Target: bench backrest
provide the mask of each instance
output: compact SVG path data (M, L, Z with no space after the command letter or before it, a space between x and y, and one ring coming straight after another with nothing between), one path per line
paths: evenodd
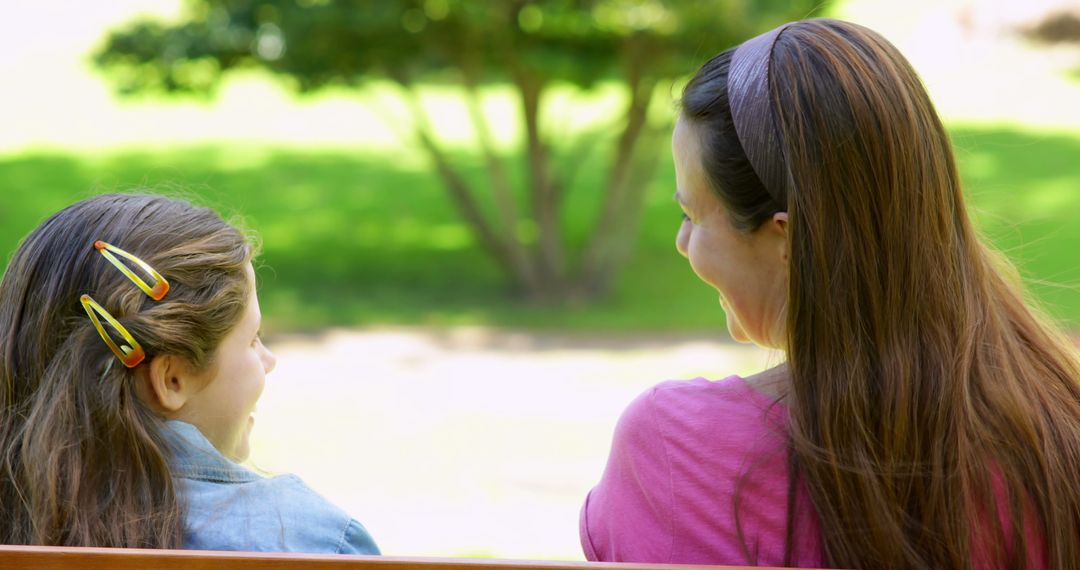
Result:
M253 570L257 569L280 570L750 570L742 567L691 565L640 564L511 560L433 558L412 558L373 556L317 555L240 552L218 552L183 550L161 550L20 546L0 546L0 567L5 570L28 569L59 570L63 569L122 570Z

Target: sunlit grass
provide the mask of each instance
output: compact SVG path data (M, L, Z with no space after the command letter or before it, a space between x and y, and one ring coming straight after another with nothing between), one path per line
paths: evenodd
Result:
M588 330L723 330L723 318L712 290L698 281L672 246L679 215L671 199L673 173L669 157L663 159L650 187L637 249L610 299L598 304L557 310L523 303L511 294L506 279L477 246L432 172L372 152L312 151L266 147L201 146L161 153L96 154L88 158L66 155L28 155L0 161L6 200L0 208L0 249L8 256L22 236L55 210L89 193L148 186L189 194L229 215L237 214L264 239L260 271L266 316L271 327L280 330L315 329L327 326L402 323L438 325L473 324ZM1080 137L1029 134L1005 129L958 128L952 131L974 218L983 232L1018 264L1036 295L1058 319L1080 326L1080 222L1075 157L1080 155ZM569 194L571 233L583 234L590 220L587 212L603 182L603 172L585 172ZM483 169L476 155L457 153L454 160L482 188Z

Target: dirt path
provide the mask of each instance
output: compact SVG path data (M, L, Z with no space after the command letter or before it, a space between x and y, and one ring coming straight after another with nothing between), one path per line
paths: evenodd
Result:
M253 462L269 471L292 471L365 523L387 554L581 559L576 520L582 499L602 473L614 424L625 405L645 388L665 379L752 373L777 360L777 356L760 349L697 336L597 336L541 334L460 328L447 330L409 329L341 330L314 337L277 338L269 342L280 360L259 405L253 440Z

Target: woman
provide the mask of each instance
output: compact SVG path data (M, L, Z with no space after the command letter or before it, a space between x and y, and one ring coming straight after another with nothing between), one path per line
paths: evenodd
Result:
M685 214L676 245L699 277L718 290L733 338L786 351L786 364L753 377L662 383L637 399L621 417L604 477L582 508L582 542L589 559L660 562L890 568L1080 568L1080 365L1074 348L1026 303L1012 266L980 242L967 216L949 139L915 73L895 48L869 29L830 19L792 22L745 42L707 62L686 87L673 140L678 200Z

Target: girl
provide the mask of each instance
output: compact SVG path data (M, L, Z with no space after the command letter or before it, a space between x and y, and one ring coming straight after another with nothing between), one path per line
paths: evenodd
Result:
M100 195L69 206L44 222L25 239L13 257L0 284L0 410L0 542L12 544L378 554L377 547L363 527L291 475L265 478L237 464L247 458L253 410L276 359L259 339L260 315L252 263L255 248L240 232L209 210L158 195Z
M893 46L869 29L832 19L789 23L722 53L704 65L686 87L673 141L678 201L684 214L675 245L697 275L719 293L732 338L784 350L787 363L753 377L663 383L633 402L619 422L606 472L582 509L581 538L589 559L857 568L1080 568L1080 367L1074 347L1025 303L1013 269L979 240L968 219L949 139L914 71Z

